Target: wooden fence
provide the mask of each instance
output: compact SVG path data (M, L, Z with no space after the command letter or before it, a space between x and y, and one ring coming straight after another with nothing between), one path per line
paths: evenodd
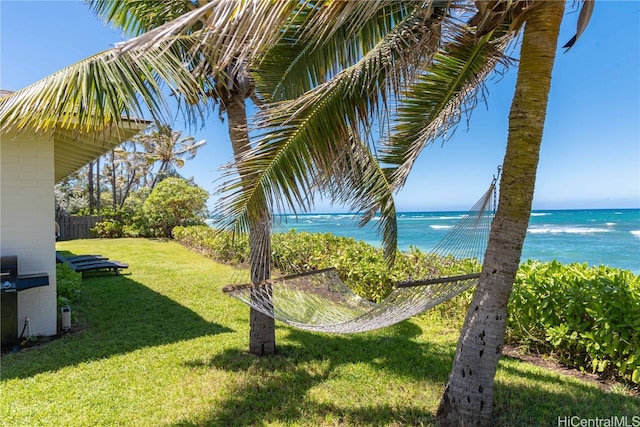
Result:
M79 216L60 215L56 218L60 229L60 235L57 240L68 240L89 238L94 236L90 231L97 223L103 220L103 216Z

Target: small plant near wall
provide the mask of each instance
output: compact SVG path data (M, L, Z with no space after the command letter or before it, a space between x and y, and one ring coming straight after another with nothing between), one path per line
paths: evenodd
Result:
M81 294L82 280L82 274L74 271L66 264L57 264L56 269L57 304L58 317L60 314L60 309L64 307L73 307L79 299ZM77 315L73 310L72 312L72 320Z

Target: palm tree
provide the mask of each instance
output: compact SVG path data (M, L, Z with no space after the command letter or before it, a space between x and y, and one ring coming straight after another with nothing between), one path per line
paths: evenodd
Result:
M200 102L207 103L209 99L220 106L220 114L227 113L229 134L236 160L240 159L250 147L245 101L252 93L252 86L245 66L255 59L259 51L246 48L252 44L248 40L241 45L246 51L233 46L228 39L218 41L228 49L212 53L209 47L216 44L211 42L200 46L202 51L193 56L189 51L178 50L176 54L192 63L191 69L196 71L208 97ZM184 1L180 0L164 3L153 1L132 3L95 0L90 4L96 12L118 27L133 34L141 34L161 27L168 22L202 6L199 2ZM262 210L251 217L249 224L251 277L254 282L270 278L270 217L268 211ZM256 24L261 25L260 20L248 15L253 10L236 6L231 2L213 2L208 5L210 11L199 16L185 24L186 32L196 32L202 29L208 19L217 18L214 13L221 10L229 15L237 12L236 19L228 19L232 28L209 32L208 37L225 37L233 31L239 34L244 30L258 37L260 30L256 30ZM275 325L272 319L251 308L250 317L250 336L249 349L251 353L261 355L275 353ZM293 8L293 4L282 2L280 7L274 7L270 13L266 6L265 15L272 13L276 23L274 27L266 28L264 41L272 40L283 19ZM171 138L155 138L162 135L153 135L153 139L167 144L146 145L162 162L159 173L168 168L171 163L169 158ZM159 128L158 134L168 134L170 130ZM220 60L220 52L228 61Z
M526 21L515 92L509 117L509 132L506 155L504 159L499 203L491 233L481 277L468 312L457 348L452 371L438 410L438 418L441 425L477 425L479 420L488 425L491 416L493 395L493 380L504 341L507 316L507 305L519 263L530 215L540 149L558 37L565 3L551 0L541 2Z
M134 142L139 143L144 147L147 159L149 163L154 164L160 161L160 165L152 182L151 188L155 187L159 179L167 176L184 166L185 160L190 160L194 158L200 148L206 144L206 140L195 141L195 136L182 137L182 131L173 131L170 126L154 124L146 133L137 135L133 139Z
M207 43L200 46L197 55L181 50L176 55L187 60L202 81L211 100L219 104L221 113L226 112L235 160L239 165L248 155L253 155L247 127L246 99L251 96L258 103L290 98L319 82L326 81L330 74L323 63L325 58L343 46L346 38L353 49L369 49L377 41L375 35L384 33L376 27L389 28L394 20L405 20L403 28L417 34L419 21L429 18L431 14L408 6L411 2L372 7L368 4L353 2L276 2L278 7L268 3L260 4L255 8L245 8L225 2L214 2L200 7L207 10L189 21L183 13L196 7L197 3L178 1L163 6L156 2L138 2L134 3L93 1L95 10L125 30L150 31L122 49L124 53L136 46L153 44L156 38L163 39L168 24L158 25L179 15L188 33L196 34L201 28ZM270 274L270 201L273 196L270 189L247 186L250 176L244 169L239 169L236 191L244 198L253 201L251 207L236 217L237 231L248 231L250 236L251 258L251 277L253 281L265 280ZM314 156L323 163L325 184L329 175L334 179L343 175L351 180L356 159L349 159L349 152L375 166L369 173L368 182L379 182L386 186L383 174L366 147L353 136L357 134L354 129L345 130L352 136L336 139L336 145L328 150L318 150ZM272 353L275 349L274 320L251 309L250 352L257 354ZM229 28L205 27L202 19L220 23L220 19L210 19L211 13L230 7L235 10ZM289 41L301 37L317 45L312 51L300 44L293 45ZM396 33L393 48L399 53L401 40ZM261 79L255 93L250 74ZM345 162L341 167L350 174L338 172L336 159ZM241 26L243 14L251 13L249 23ZM379 60L385 52L379 51L368 63ZM388 210L393 210L393 203L390 197L386 204ZM427 31L422 28L419 40L425 40ZM340 59L344 64L354 60L352 56ZM433 49L426 43L418 53ZM291 150L284 162L296 154ZM227 64L220 58L232 58ZM226 49L213 48L219 43ZM297 202L306 203L304 199L298 198ZM376 96L374 90L367 97ZM390 69L402 70L394 65ZM229 43L239 39L241 43ZM335 184L334 189L343 188Z
M134 191L142 187L150 187L151 166L144 152L138 152L139 148L136 143L132 141L128 141L112 151L112 163L110 167L113 175L112 182L112 186L114 205L114 209L121 208L132 190Z

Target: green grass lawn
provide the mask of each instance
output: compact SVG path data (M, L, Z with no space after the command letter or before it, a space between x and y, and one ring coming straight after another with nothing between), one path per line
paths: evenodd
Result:
M82 240L57 243L57 249L79 254L98 253L131 265L122 277L111 274L86 274L74 333L37 348L1 356L0 424L4 426L244 426L431 425L451 365L460 324L429 313L380 331L353 335L326 335L299 331L277 323L277 356L257 358L246 353L248 345L248 307L222 294L221 288L232 280L234 270L190 251L173 242L138 239ZM623 392L603 392L597 386L505 357L501 362L496 378L494 424L503 426L558 425L558 417L602 418L640 415L640 400Z

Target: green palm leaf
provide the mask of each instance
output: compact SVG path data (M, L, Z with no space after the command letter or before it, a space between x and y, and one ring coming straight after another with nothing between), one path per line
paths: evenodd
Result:
M371 126L373 115L386 108L388 94L398 90L403 82L407 65L424 59L434 53L439 40L439 20L419 10L407 17L355 65L341 72L334 78L294 100L271 105L258 115L263 133L255 148L242 158L238 166L239 173L244 179L236 177L224 184L227 195L221 199L220 211L224 220L223 225L241 231L247 231L251 212L258 211L265 202L271 212L311 208L313 201L313 193L322 183L331 185L328 191L354 206L366 207L369 218L372 204L354 199L363 195L366 191L358 191L363 181L350 177L355 171L369 183L362 187L378 190L377 198L384 200L387 212L393 212L391 190L386 177L372 155L363 156L362 144L356 144L353 135L360 135L362 130ZM383 237L392 239L384 242L388 255L396 248L395 236L390 232ZM383 226L391 232L396 226L390 222ZM395 222L395 216L384 220ZM413 44L416 48L407 48Z
M0 100L0 122L3 130L30 127L36 130L47 130L57 126L85 130L102 129L107 125L124 126L127 122L143 117L148 111L159 122L170 116L170 110L163 93L167 89L182 93L186 98L197 99L201 96L198 82L184 66L180 58L170 54L165 45L161 44L154 49L148 49L143 52L131 51L123 54L111 49L88 58L65 68ZM184 37L172 43L188 42Z
M261 62L255 66L254 79L260 98L269 102L292 99L329 80L342 70L355 64L362 58L363 54L374 48L394 26L419 5L415 2L395 2L390 5L375 3L369 3L371 17L363 23L359 29L357 26L358 16L347 16L348 20L332 32L331 37L320 38L318 34L310 34L310 39L303 38L307 23L313 19L318 5L308 5L296 13L286 25L285 33L278 44L270 48Z
M403 185L415 161L425 146L443 136L458 124L463 114L472 110L478 102L479 94L484 93L483 80L500 64L506 68L512 61L502 53L508 41L513 37L513 33L498 35L494 31L478 39L468 28L460 27L455 38L444 46L432 63L405 94L399 105L396 121L393 126L390 139L386 144L382 161L387 164L395 166L392 180L396 189Z
M282 1L264 1L260 2L246 1L213 0L205 4L179 16L171 21L149 30L135 38L126 42L119 43L116 47L122 54L131 51L143 52L148 49L155 49L161 45L167 50L173 41L179 40L179 35L188 35L199 41L183 51L186 60L197 76L224 80L224 75L234 75L240 69L260 59L267 47L276 44L282 35L281 29L298 6L298 2ZM144 23L149 26L155 25L156 21ZM128 17L119 17L125 21Z
M145 32L158 27L183 15L195 9L198 5L197 3L189 0L174 0L152 1L128 0L89 0L88 3L97 16L103 19L114 27L122 29L124 33L132 35L139 35Z

